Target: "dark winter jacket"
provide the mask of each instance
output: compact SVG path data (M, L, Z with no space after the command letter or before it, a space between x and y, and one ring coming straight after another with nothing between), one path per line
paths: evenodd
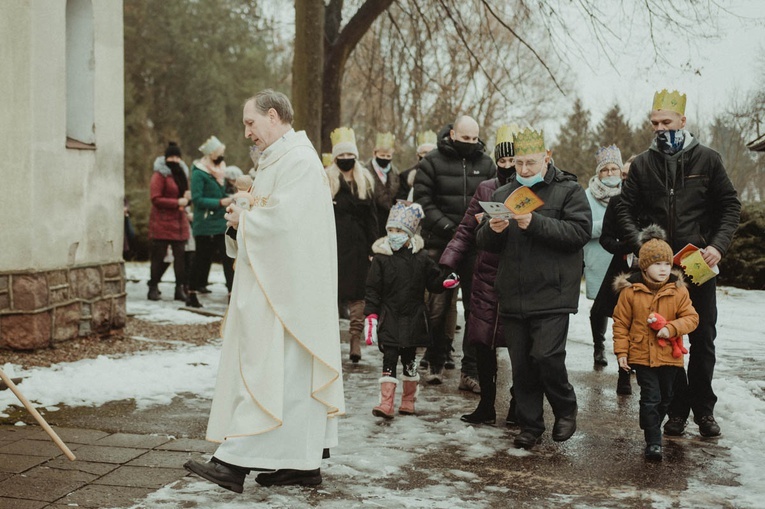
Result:
M472 270L472 286L470 300L470 312L467 319L466 337L469 342L490 347L501 347L505 346L502 328L498 313L498 297L494 287L500 258L498 254L478 250L475 239L478 222L474 216L484 210L479 206L479 201L491 201L491 196L500 184L498 177L480 183L472 198L467 211L461 222L453 239L449 242L438 263L459 271L465 260L475 260Z
M549 165L543 181L531 187L545 204L533 212L531 222L525 231L519 228L516 221L510 220L509 226L501 233L494 232L489 226L485 217L478 229L476 240L479 248L500 254L500 262L495 287L499 295L500 315L515 318L577 312L583 264L583 246L590 240L592 227L591 210L584 191L578 184L575 176ZM513 179L492 194L491 201L502 202L521 185Z
M496 172L496 167L493 161L484 151L485 145L479 140L479 148L467 159L461 157L454 146L449 134L452 126L448 125L441 130L436 150L431 151L419 162L414 187L414 200L422 205L425 215L422 224L422 235L425 241L425 247L429 249L443 249L453 236L468 207L470 200L480 183L494 176Z
M418 166L416 163L415 165L400 173L399 178L399 184L396 199L405 200L408 198L409 192L413 185L414 180Z
M151 208L149 220L149 237L156 240L185 241L189 238L189 224L184 207L180 207L178 203L180 196L179 189L170 169L165 163L165 157L157 157L154 163L154 171L150 183L150 192ZM181 166L188 172L184 162Z
M675 253L689 243L701 248L713 245L723 256L729 247L734 233L739 223L740 203L718 153L700 144L693 138L688 146L673 156L666 155L657 150L655 141L649 150L640 154L632 163L628 177L623 186L621 201L617 209L618 222L632 251L639 251L638 233L650 224L657 224L667 231L668 241Z
M364 315L378 314L378 341L381 346L409 347L428 346L431 340L428 323L426 307L423 296L426 289L434 294L444 292L441 270L422 248L423 240L417 235L413 248L402 248L394 253L385 238L378 239L373 246L374 256L366 283L366 301Z
M385 227L391 206L395 203L400 183L398 170L392 163L385 183L383 183L376 171L373 164L373 158L366 163L366 168L371 174L375 182L374 189L374 200L377 229L376 237L382 237L388 235Z
M333 200L337 241L338 267L338 296L341 301L364 299L365 285L371 252L371 248L376 238L376 222L371 197L364 200L359 199L356 190L352 191L348 183L341 176L339 189Z
M604 215L601 235L599 241L602 247L613 255L591 309L591 316L612 316L618 296L613 287L614 278L618 275L632 270L628 265L626 259L631 250L619 228L616 213L616 208L622 196L618 194L610 199Z
M220 200L227 197L224 186L218 183L214 176L202 169L196 163L192 166L191 179L191 191L194 208L192 227L194 236L208 236L224 234L226 230L225 208L220 204Z

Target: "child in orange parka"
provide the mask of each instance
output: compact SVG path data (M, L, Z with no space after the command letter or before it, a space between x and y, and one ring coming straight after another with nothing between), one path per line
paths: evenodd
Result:
M639 273L619 275L614 282L614 288L619 296L613 316L613 329L614 349L620 368L626 370L634 369L641 389L639 417L640 426L644 431L646 443L645 454L646 459L657 461L662 459L662 438L661 425L673 395L673 382L684 364L684 357L673 357L671 345L661 346L658 341L690 333L697 327L699 318L692 304L681 273L672 271L673 251L665 239L664 230L652 224L640 233L642 246L639 252ZM667 319L666 325L657 332L650 327L649 317L652 313L660 314Z

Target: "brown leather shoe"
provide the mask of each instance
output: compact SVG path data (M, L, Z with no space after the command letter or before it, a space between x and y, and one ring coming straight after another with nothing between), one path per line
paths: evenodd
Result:
M311 470L281 469L271 473L261 473L256 478L256 482L263 486L301 485L306 486L319 485L322 483L322 479L319 468Z
M224 465L211 461L204 463L193 460L189 460L183 465L185 469L211 482L231 491L238 493L243 493L243 483L246 476L245 472L238 472Z

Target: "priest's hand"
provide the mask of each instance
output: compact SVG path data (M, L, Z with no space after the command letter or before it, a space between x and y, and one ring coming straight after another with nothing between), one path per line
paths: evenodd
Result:
M226 225L235 229L238 229L238 226L241 212L245 210L232 203L227 208L227 213L223 216L227 221Z

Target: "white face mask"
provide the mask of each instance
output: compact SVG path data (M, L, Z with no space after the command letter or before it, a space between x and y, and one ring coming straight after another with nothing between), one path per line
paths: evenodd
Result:
M622 180L620 176L605 176L607 177L600 178L601 182L605 185L613 188L617 187L621 184Z
M393 251L397 251L403 247L407 242L409 240L409 236L405 233L388 233L387 238L388 236L388 241L390 246Z

